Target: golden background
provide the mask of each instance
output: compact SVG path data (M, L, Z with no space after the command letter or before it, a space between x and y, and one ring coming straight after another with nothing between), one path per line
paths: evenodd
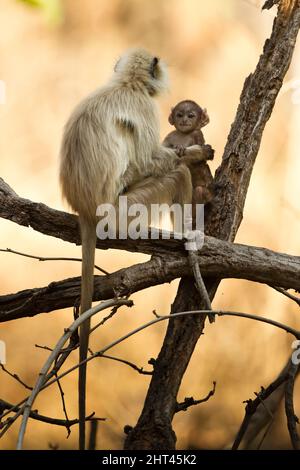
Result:
M204 130L205 140L217 150L211 166L213 172L217 168L236 109L244 80L254 70L266 38L270 35L275 10L260 12L261 1L241 0L125 0L62 0L61 11L35 8L16 0L1 0L0 27L0 79L6 83L6 103L0 106L0 175L21 196L66 211L61 201L58 179L58 155L63 126L73 107L84 96L109 78L115 62L125 48L142 45L165 59L169 66L171 83L170 92L160 99L162 139L171 129L167 121L170 107L183 99L192 99L208 109L210 123ZM208 402L175 415L174 423L179 448L224 448L231 442L243 417L245 400L273 379L281 369L291 351L292 338L268 325L257 324L248 320L222 317L213 325L206 325L180 389L179 399L189 396L201 399L210 390L213 380L217 381L216 395ZM300 47L298 43L288 76L264 135L248 193L243 221L236 242L261 246L297 255L299 246L300 216L298 138L300 119L299 91L295 87L300 77ZM89 364L88 410L108 419L99 426L97 449L122 449L124 424L134 425L141 411L149 379L124 365L104 359L98 359ZM1 324L0 338L7 344L7 368L32 386L47 355L46 351L35 348L35 344L52 346L72 320L72 308ZM222 281L213 304L215 308L230 309L267 316L294 326L299 325L299 312L295 304L266 286L238 280ZM52 281L80 275L80 263L56 261L40 262L7 253L0 253L1 295L28 288L45 286ZM96 350L152 318L152 309L162 314L168 314L178 286L176 281L132 295L135 308L122 310L92 337L91 348ZM0 219L0 246L42 256L80 256L80 248ZM111 350L111 354L130 360L148 369L147 360L158 355L167 324L160 324L144 331ZM57 445L62 449L75 449L77 444L77 427L66 441L66 429L30 420L25 439L25 449L43 449ZM109 250L98 251L96 263L110 272L148 259L144 256ZM264 444L265 448L286 448L290 445L282 405ZM55 385L39 396L34 408L50 416L64 418L58 389ZM0 370L0 398L13 402L23 399L27 391ZM69 417L74 419L77 413L76 376L74 372L62 381ZM16 422L0 443L2 449L14 449L20 420ZM75 352L67 364L75 364L78 356Z

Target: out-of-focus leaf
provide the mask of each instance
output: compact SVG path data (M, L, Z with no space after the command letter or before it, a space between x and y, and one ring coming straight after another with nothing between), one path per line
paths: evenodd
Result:
M30 6L40 8L43 12L47 20L48 21L53 24L59 24L62 20L63 15L62 14L62 9L61 0L17 0Z

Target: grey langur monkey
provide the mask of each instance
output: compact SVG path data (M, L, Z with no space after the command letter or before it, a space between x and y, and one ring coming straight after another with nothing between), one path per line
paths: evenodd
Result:
M79 214L82 244L81 314L91 307L93 296L93 276L96 239L96 209L100 204L109 203L117 206L119 194L128 196L128 206L135 203L145 204L166 202L183 204L192 202L192 188L190 172L183 158L179 158L175 151L160 145L159 122L156 105L153 98L167 88L167 71L163 62L143 49L133 49L123 55L117 63L112 77L106 85L96 90L80 102L72 113L65 126L60 153L60 180L63 195L73 210ZM79 449L85 449L86 363L79 368ZM87 356L90 322L86 321L80 328L80 361L85 360ZM204 148L190 158L203 159L203 154L208 150Z

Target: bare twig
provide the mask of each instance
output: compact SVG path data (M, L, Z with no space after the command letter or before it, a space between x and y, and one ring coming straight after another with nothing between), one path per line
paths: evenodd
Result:
M202 399L198 400L194 400L194 398L193 397L185 398L183 403L177 403L175 411L176 413L182 411L186 411L189 407L197 405L208 401L215 393L216 386L216 382L214 380L213 383L213 389L208 392L207 396Z
M106 355L102 354L98 354L97 358L98 357L101 358L105 358L113 360L127 365L141 374L146 375L152 375L153 372L151 371L147 371L142 368L139 367L135 364L129 361L113 356Z
M23 413L24 409L23 405L22 408L18 409L14 415L14 416L8 418L5 422L1 423L2 430L0 433L0 438L4 437L3 436L9 429L18 418ZM9 410L8 413L10 412Z
M29 417L35 420L54 425L66 427L68 428L80 423L78 419L68 420L53 418L43 415L42 415L35 411L31 411ZM4 400L0 399L0 408L3 410L7 409L10 413L12 409L15 411L20 411L20 407L12 404ZM94 412L92 414L86 417L86 421L90 421L94 420L105 421L107 418L98 418L94 416ZM1 429L4 423L3 422L0 426ZM21 414L23 412L21 409Z
M4 249L0 249L0 252L6 252L16 254L25 257L33 259L37 259L39 261L77 261L82 262L82 258L68 257L44 257L32 255L21 252L8 248ZM101 272L106 275L110 275L107 271L100 267L96 265L94 267Z
M65 395L62 387L60 381L57 376L57 372L56 371L55 375L57 379L57 383L59 390L62 402L62 406L64 415L65 415L65 420L67 424L70 421L67 412L66 405L64 395ZM67 439L70 435L71 431L70 426L66 425L67 433Z
M35 347L39 349L44 349L42 350L51 351L49 352L53 351L53 349L49 347L44 345L44 346L36 344L35 343Z
M296 378L299 366L291 362L287 376L285 388L285 410L287 418L287 423L292 445L295 450L300 450L300 438L297 429L297 424L299 424L299 420L295 414L294 407L293 399L295 378Z
M271 286L273 289L279 292L290 299L297 303L298 306L300 306L300 298L294 295L289 293L286 289L280 288L282 287Z
M254 400L250 399L246 401L245 415L232 447L232 450L237 450L240 445L245 436L247 442L245 448L248 448L262 429L268 424L268 417L273 414L278 405L278 403L281 399L284 392L283 388L284 384L287 379L287 375L290 362L290 359L276 379L266 388L262 387L260 393L255 393L256 397ZM254 423L252 418L259 413L259 415ZM266 402L266 407L262 407L263 402Z
M30 390L34 389L32 387L27 385L23 380L21 380L17 374L9 372L5 367L4 365L0 363L0 365L3 371L13 378L24 387L29 390Z
M120 307L122 306L120 305L116 306L114 306L109 314L100 321L100 322L90 329L90 334L94 332L94 331L105 323L115 315Z

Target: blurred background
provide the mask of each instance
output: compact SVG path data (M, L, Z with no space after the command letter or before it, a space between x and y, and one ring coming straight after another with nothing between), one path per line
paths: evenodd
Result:
M77 0L1 0L0 25L0 79L6 83L6 100L0 107L0 175L20 196L49 205L54 208L68 210L62 205L58 180L58 155L63 126L75 104L87 94L107 80L118 57L129 46L143 46L166 60L170 68L171 90L160 101L162 139L171 129L167 120L170 107L183 99L192 99L208 109L210 123L204 130L206 141L216 149L215 159L211 164L213 173L219 164L230 127L234 118L244 80L254 70L266 38L270 35L275 10L261 12L262 2L254 0L151 0L88 0L84 2ZM180 389L179 399L204 397L216 379L217 393L208 402L175 415L174 426L180 448L224 448L233 440L244 414L244 401L277 376L291 351L291 337L269 326L234 318L219 318L215 325L206 325ZM298 145L300 118L300 47L299 43L285 84L266 128L249 189L243 221L235 241L297 255L299 248L300 212L299 179L300 164ZM121 449L124 438L123 427L127 424L134 425L140 414L149 382L149 376L142 376L125 365L100 358L89 364L88 393L88 410L108 419L99 426L97 449ZM65 327L72 322L72 308L1 324L0 337L7 345L7 368L32 386L48 354L34 344L53 346ZM215 308L237 310L266 316L299 328L299 313L295 304L266 286L238 280L222 281L213 304ZM7 253L0 253L0 290L2 295L28 288L45 286L52 281L80 275L80 263L52 261L43 263ZM152 309L167 315L176 292L178 281L132 295L135 308L121 311L92 337L91 348L96 350L152 318ZM0 246L42 256L80 256L80 248L0 219ZM137 335L112 350L111 354L131 361L150 370L147 361L159 353L167 324L160 324ZM25 441L26 449L42 449L57 446L61 449L74 449L77 445L77 428L67 440L65 429L30 420ZM147 256L109 250L98 251L96 263L110 272L146 260ZM289 448L289 439L282 405L274 419L274 423L263 444L263 448ZM57 385L41 393L34 406L41 414L64 418ZM0 398L14 403L26 396L26 390L0 370ZM69 418L77 416L76 382L78 376L74 372L62 381ZM14 449L19 425L19 420L0 442L0 449ZM77 363L76 351L67 364ZM296 390L296 409L299 413L298 386Z

